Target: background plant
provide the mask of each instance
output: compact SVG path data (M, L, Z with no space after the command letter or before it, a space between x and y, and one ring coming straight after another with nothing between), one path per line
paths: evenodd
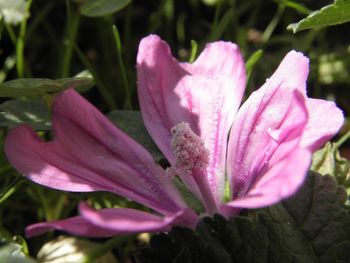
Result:
M162 157L150 141L140 121L137 109L135 58L139 39L151 33L156 33L169 43L175 56L184 61L192 61L206 43L220 39L235 42L239 45L246 59L249 78L247 95L260 86L276 67L283 56L291 49L299 50L311 58L311 64L308 85L309 96L334 100L343 110L347 120L350 112L350 36L344 32L349 32L350 1L321 1L309 0L299 1L277 0L195 0L185 1L165 0L135 1L127 0L54 0L50 1L40 0L17 1L1 0L0 5L1 18L0 27L0 95L2 99L0 121L2 143L8 128L23 122L29 123L45 138L50 138L50 104L54 95L61 90L73 86L79 90L123 129L151 149L157 160L162 161ZM64 194L35 185L23 179L10 166L2 153L0 160L0 208L1 238L8 249L10 244L20 244L19 252L35 256L41 246L57 234L48 234L28 241L28 250L23 234L25 226L35 222L63 218L76 213L76 204L83 199L89 199L95 207L134 206L138 205L108 194L88 195ZM313 168L322 173L320 168L327 164L332 168L339 164L338 149L346 158L350 156L349 144L346 140L348 136L349 125L347 121L341 133L343 139L320 156L322 162L314 163ZM114 251L121 262L128 262L130 253L142 240L135 236L117 242ZM348 187L348 160L341 158L341 169L333 173L326 172L336 177L338 183ZM315 15L309 16L312 10L318 10L330 4ZM343 16L337 15L340 9Z

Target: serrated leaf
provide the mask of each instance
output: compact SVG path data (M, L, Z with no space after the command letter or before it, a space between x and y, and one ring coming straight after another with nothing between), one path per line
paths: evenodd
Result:
M75 77L73 78L67 78L54 80L41 78L26 78L13 80L5 82L0 84L0 97L10 97L14 98L21 97L36 97L59 92L69 88L75 88L84 90L92 86L92 79L81 77Z
M345 204L347 200L347 195L343 187L338 187L333 177L328 175L324 176L311 172L310 173L305 183L300 190L298 194L283 203L285 207L297 226L303 234L318 261L316 262L349 262L350 256L350 216L349 211Z
M281 205L277 205L266 209L266 211L258 214L259 220L267 229L269 244L268 253L268 262L317 262L309 245L303 234L290 216L288 211Z
M350 0L336 0L333 4L325 6L319 10L312 13L304 19L297 23L291 24L286 28L291 30L295 33L302 30L315 28L327 26L335 25L343 23L350 21Z
M204 218L199 222L195 231L181 227L174 227L169 234L161 234L153 236L150 243L150 248L141 249L136 255L136 261L142 263L146 262L150 263L186 262L197 263L209 263L216 262L225 263L238 262L242 263L249 262L268 262L266 256L268 243L266 229L249 218L240 216L228 221L220 215L216 215L212 218Z
M149 263L188 262L194 263L229 262L245 263L257 262L261 263L324 262L348 262L350 255L350 217L348 208L344 204L347 198L344 188L338 187L332 176L323 176L310 172L305 184L295 196L275 206L265 209L256 210L249 213L250 216L238 216L228 220L219 215L215 215L211 218L207 217L200 220L195 231L181 227L175 227L167 234L156 235L151 238L150 247L141 249L136 255L136 261Z
M48 108L42 100L10 100L5 102L0 105L0 127L4 127L11 128L23 123L31 125L35 130L49 130L51 127L51 125Z
M119 11L131 3L131 0L87 0L81 7L80 11L82 15L90 17L98 17L112 14Z
M323 175L329 174L335 178L338 184L342 185L346 188L349 193L350 191L350 166L348 160L342 157L341 157L336 144L328 142L323 148L315 152L313 156L313 160L312 164L311 169L312 170Z
M108 116L112 122L113 122L121 129L135 140L146 148L152 155L156 161L160 161L164 157L149 135L143 123L143 120L140 111L117 110L109 113L108 112Z

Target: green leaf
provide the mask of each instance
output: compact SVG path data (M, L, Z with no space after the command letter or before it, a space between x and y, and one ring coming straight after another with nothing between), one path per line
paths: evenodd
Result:
M20 245L15 243L9 243L5 245L0 247L0 263L10 263L8 262L15 263L32 263L36 262L23 254L22 249Z
M60 85L61 85L63 90L71 88L73 88L78 92L84 92L89 89L94 85L93 79L88 77L74 77L70 78L64 78L53 80Z
M186 203L188 207L192 208L196 213L200 213L204 212L204 208L202 204L198 198L189 190L181 180L180 178L176 177L175 176L172 180L174 184L179 191L182 197Z
M198 44L195 40L191 40L191 54L189 59L189 63L193 63L195 60L197 56L198 48Z
M156 161L158 161L164 158L163 154L162 154L149 135L143 123L143 120L140 111L117 110L112 112L108 113L108 117L121 129L135 140L146 148L152 155Z
M156 235L151 238L150 247L139 250L135 257L137 262L157 263L180 262L205 263L218 262L222 263L241 262L267 262L267 248L269 244L265 227L256 221L246 217L239 216L228 221L220 215L214 215L213 218L204 218L199 222L195 231L185 228L175 226L169 234L162 234Z
M293 9L297 11L306 15L309 15L312 11L307 8L303 5L299 3L293 1L287 0L285 0L284 3L285 6Z
M0 263L6 263L10 262L17 263L32 263L37 262L32 259L28 257L27 257L26 253L28 252L27 245L23 238L19 236L12 237L5 229L1 228L0 231Z
M200 220L195 231L187 228L175 227L167 234L159 234L152 237L149 248L140 249L136 254L136 261L146 263L190 262L195 263L225 262L234 263L257 262L261 263L318 262L347 262L350 257L350 216L348 208L344 204L347 198L344 188L338 187L332 176L323 176L310 172L306 181L297 194L288 200L268 208L253 211L249 211L249 216L237 216L228 220L219 215L215 215L211 218L207 217Z
M80 11L82 15L90 17L98 17L112 14L119 11L131 3L131 0L88 0L83 4L82 5Z
M286 28L291 30L295 33L302 30L315 28L327 26L335 25L343 23L350 21L350 0L335 0L334 4L328 5L319 10L312 13L304 19L297 23L291 24Z
M69 88L73 88L80 89L80 91L86 90L87 88L91 87L92 83L92 79L88 78L80 77L73 78L67 78L54 80L41 78L26 78L13 80L5 82L0 84L0 97L10 97L15 98L24 96L29 97L36 97L59 92Z
M338 184L343 185L347 190L350 194L350 166L348 160L340 156L337 145L333 143L328 142L323 148L315 152L313 156L313 160L312 164L311 169L312 170L326 176L328 174L335 178Z
M310 173L305 183L296 195L283 203L283 205L289 214L296 226L304 237L318 262L348 262L350 257L350 216L348 207L344 206L347 199L347 195L343 187L338 187L333 177L328 175L324 176L311 172Z
M253 69L255 65L260 59L263 54L263 50L262 49L258 49L260 50L255 51L249 58L246 63L246 70L248 78L249 80L249 76L250 76Z
M11 128L23 123L29 124L33 129L38 130L50 130L51 126L49 110L45 104L42 100L10 100L0 104L0 127L4 127Z

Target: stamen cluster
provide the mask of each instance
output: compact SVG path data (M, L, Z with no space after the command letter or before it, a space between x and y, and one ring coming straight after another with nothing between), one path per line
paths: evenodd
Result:
M167 172L170 176L174 176L174 173L184 172L189 173L196 168L205 169L209 161L209 153L200 137L191 129L189 124L185 122L181 122L173 127L171 130L172 135L171 146L174 153L176 157L175 165L173 167L169 168Z

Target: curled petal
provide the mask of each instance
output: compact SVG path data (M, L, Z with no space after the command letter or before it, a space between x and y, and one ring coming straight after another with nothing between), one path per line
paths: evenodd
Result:
M236 208L258 208L272 205L284 199L293 195L297 191L304 181L311 161L311 152L307 150L299 148L291 152L277 163L272 166L266 171L261 176L251 187L249 191L244 195L226 204L227 207Z
M192 130L201 137L209 152L210 159L207 171L207 179L211 189L218 201L221 197L224 189L225 167L226 143L228 132L240 103L245 86L245 71L242 57L237 46L231 43L217 42L207 45L202 53L193 64L185 63L180 63L173 58L168 45L157 36L149 36L141 41L137 59L138 83L138 91L141 108L146 127L154 140L172 165L176 159L170 147L171 136L170 129L181 122L188 122ZM198 187L192 178L181 178L193 192L200 196Z
M320 147L332 137L336 134L341 127L344 121L343 113L333 102L317 99L308 99L306 100L309 115L308 122L302 138L301 145L313 151L317 150Z
M299 147L300 140L307 121L307 114L304 96L297 90L284 89L281 86L274 89L260 89L251 95L241 108L231 130L228 149L228 173L233 193L233 198L244 196L259 178L264 170L276 164L295 148Z
M117 128L101 113L77 93L73 90L67 90L56 98L53 108L53 128L55 137L53 141L46 143L39 139L29 127L21 126L11 131L6 140L5 147L6 154L12 165L24 175L36 182L57 189L69 191L110 191L119 194L150 207L164 214L171 214L182 209L185 205L169 178L165 176L163 169L156 164L149 153L141 146Z

